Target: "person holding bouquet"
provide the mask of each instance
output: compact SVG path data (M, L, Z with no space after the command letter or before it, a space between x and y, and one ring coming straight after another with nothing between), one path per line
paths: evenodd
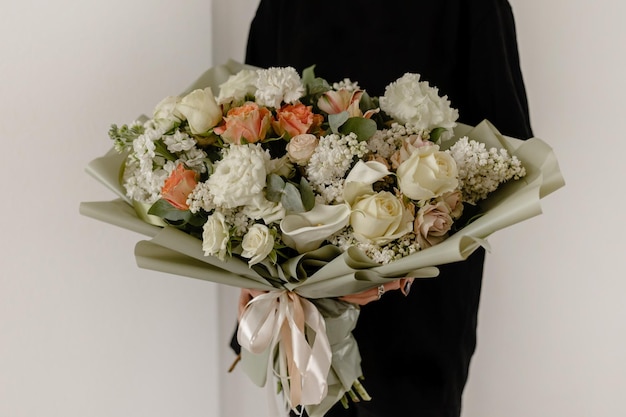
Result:
M452 106L459 110L460 122L474 126L486 118L504 134L520 138L531 138L527 100L519 64L514 21L510 4L504 0L373 1L321 0L313 2L278 0L261 0L250 29L245 63L264 68L290 65L299 71L315 64L315 74L333 83L345 79L358 80L372 97L381 95L386 85L408 72L418 73L452 102ZM390 417L397 416L436 417L460 416L463 389L467 380L470 361L475 349L477 319L483 271L484 251L478 250L464 262L439 266L440 276L430 279L402 280L378 289L344 298L362 306L358 323L354 333L360 349L365 386L373 400L351 404L347 410L338 403L326 416ZM255 295L243 289L242 297L244 301Z

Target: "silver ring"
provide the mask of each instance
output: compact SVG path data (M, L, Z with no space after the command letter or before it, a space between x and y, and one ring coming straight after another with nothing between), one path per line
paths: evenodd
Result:
M377 291L378 299L382 299L381 298L385 292L385 290L384 285L380 285L378 288L378 293Z

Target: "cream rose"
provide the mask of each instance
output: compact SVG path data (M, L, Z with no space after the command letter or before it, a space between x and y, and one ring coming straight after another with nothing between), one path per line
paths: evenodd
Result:
M203 225L202 246L205 256L216 256L221 260L225 260L227 245L229 238L229 228L225 221L224 215L220 212L215 212L210 216L209 216L205 224Z
M371 242L380 245L388 243L412 231L413 229L413 217L399 199L391 193L386 191L383 191L376 194L370 194L357 197L352 205L352 212L350 216L350 224L353 228L355 237L362 242Z
M248 231L244 236L241 244L243 251L241 255L242 256L249 259L248 264L251 266L260 262L270 254L274 246L274 239L268 227L261 224L255 224L250 227Z
M301 134L296 136L295 136L289 141L286 149L290 160L299 165L303 166L307 164L318 144L319 140L314 134Z
M447 153L439 150L437 145L418 147L415 152L397 168L397 175L399 188L404 195L414 200L426 200L437 197L447 192L455 190L458 185L458 174L455 160Z
M221 108L217 103L210 87L203 89L198 89L193 91L186 96L182 98L180 102L176 104L176 111L182 115L188 121L190 129L193 134L204 134L217 125L222 119L222 112Z

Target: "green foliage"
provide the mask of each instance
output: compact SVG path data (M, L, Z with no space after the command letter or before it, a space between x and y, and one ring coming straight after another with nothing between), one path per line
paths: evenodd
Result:
M266 197L269 201L281 203L287 212L296 213L304 212L309 210L315 205L315 198L312 189L306 180L302 178L299 185L284 180L278 175L274 174L270 174L267 178Z
M160 199L152 205L148 211L148 214L162 218L165 222L173 226L192 232L197 229L202 227L206 220L206 216L199 214L195 214L188 210L182 210L178 209L165 200L164 199Z
M372 137L376 133L377 129L377 125L375 121L361 117L354 117L347 119L345 123L339 128L339 132L346 135L352 132L356 134L359 141L365 141Z
M119 127L115 124L112 124L108 132L108 136L115 142L115 148L120 152L128 150L132 147L132 142L138 137L146 131L143 125L137 124L131 125L130 127L126 124Z
M447 129L442 127L437 127L430 132L429 136L429 140L435 143L439 143L442 134L447 131Z
M333 133L340 133L340 127L350 118L348 111L344 111L336 114L329 114L328 119L329 125Z

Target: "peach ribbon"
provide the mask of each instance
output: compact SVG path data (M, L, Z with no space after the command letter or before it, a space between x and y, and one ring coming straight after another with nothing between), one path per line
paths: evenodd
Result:
M257 355L269 349L271 353L278 346L279 372L275 371L280 381L290 408L294 409L301 405L319 404L326 397L328 388L327 378L331 363L332 355L326 332L325 322L321 314L311 302L292 292L282 290L265 293L255 297L247 304L241 315L237 337L241 347ZM307 339L308 329L312 330L315 334L312 345Z

